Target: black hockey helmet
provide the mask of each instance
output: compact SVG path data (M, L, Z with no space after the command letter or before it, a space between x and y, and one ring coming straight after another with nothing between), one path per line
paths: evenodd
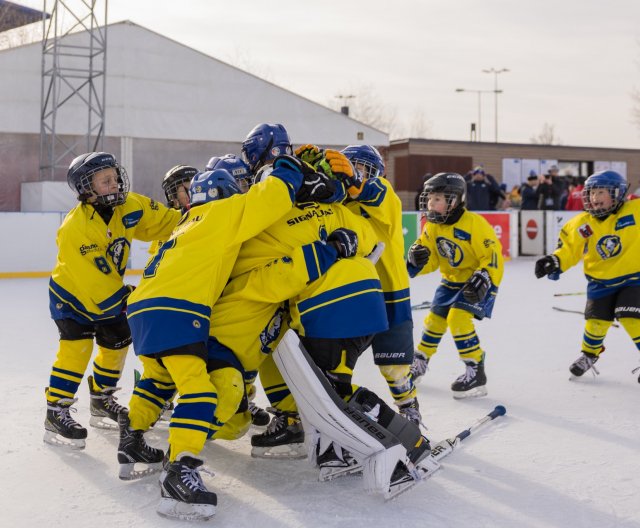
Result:
M199 171L194 167L186 165L177 165L169 170L165 175L163 180L162 185L166 198L168 207L180 209L180 205L178 201L178 191L179 187L186 183L190 183L193 178Z
M78 200L85 202L90 198L96 196L96 202L102 205L113 206L120 205L124 203L130 188L129 179L125 169L120 166L113 155L105 152L91 152L77 156L71 163L67 175L67 182L71 189L77 194ZM93 177L96 173L109 168L115 169L117 175L118 191L101 195L96 194L92 185Z
M429 222L441 224L453 222L457 220L464 209L466 192L466 182L460 174L449 172L443 172L435 175L428 179L424 184L423 190L420 196L419 206L421 211L426 211L426 217ZM443 214L428 210L428 195L431 193L444 193L447 204L447 211Z

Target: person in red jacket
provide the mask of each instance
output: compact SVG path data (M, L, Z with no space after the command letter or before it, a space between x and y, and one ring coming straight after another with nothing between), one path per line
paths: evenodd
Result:
M583 209L582 193L584 188L584 177L577 177L575 180L575 185L570 188L565 208L565 210L572 211L582 211Z

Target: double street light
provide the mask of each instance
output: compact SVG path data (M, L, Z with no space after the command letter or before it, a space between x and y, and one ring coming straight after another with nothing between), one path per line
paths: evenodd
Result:
M502 93L498 88L498 74L509 72L510 70L505 68L497 69L493 67L489 69L483 69L482 72L492 74L494 75L494 84L495 104L495 142L498 143L498 93Z
M497 69L493 67L489 69L483 69L482 72L494 74L494 90L478 90L461 88L457 88L455 92L466 92L477 93L478 97L478 136L480 141L482 140L481 125L481 95L484 93L493 93L494 95L495 122L494 126L495 136L495 142L498 143L498 94L502 93L502 90L498 89L498 74L509 72L510 70L505 68Z
M481 108L482 106L481 101L481 97L483 93L493 93L493 90L478 90L472 89L458 88L454 91L459 92L463 92L476 93L478 96L478 140L482 142L482 125L481 120L482 112ZM501 89L499 92L502 93Z

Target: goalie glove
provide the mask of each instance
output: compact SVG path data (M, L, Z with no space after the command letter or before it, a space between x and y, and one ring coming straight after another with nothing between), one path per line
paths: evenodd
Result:
M424 267L428 262L430 257L430 251L427 247L415 242L409 249L407 256L407 260L410 265L416 268L420 269Z
M462 295L467 302L474 304L481 302L485 297L492 284L491 279L487 270L483 269L474 272L462 288Z
M358 248L358 238L355 232L346 228L338 228L331 233L327 238L327 244L333 247L337 251L339 258L347 258L355 256Z
M561 272L560 263L559 258L555 255L548 255L543 257L536 261L535 266L535 275L537 278L541 278L547 275L555 274Z
M362 174L356 170L347 157L340 152L333 150L326 150L324 156L325 161L329 164L332 175L344 183L348 193L352 198L356 198L361 193L364 183L364 179Z

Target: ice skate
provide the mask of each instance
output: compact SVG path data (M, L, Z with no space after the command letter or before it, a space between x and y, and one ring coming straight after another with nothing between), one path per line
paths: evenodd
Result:
M161 500L157 508L157 512L161 516L183 520L194 520L203 521L211 519L216 514L217 498L215 493L211 492L205 487L198 468L202 467L203 461L190 453L180 453L175 461L167 465L160 478L161 494Z
M90 410L91 416L90 421L90 425L97 428L113 430L118 429L118 415L121 413L128 413L128 409L117 402L114 394L120 387L107 388L100 391L93 391L93 376L88 376L89 389L90 393Z
M121 413L118 418L118 422L120 430L120 441L118 447L118 461L120 465L119 476L120 480L132 480L139 479L151 474L159 472L163 469L163 460L164 452L160 449L154 448L148 445L144 438L142 430L135 430L131 429L129 419L127 413Z
M400 415L419 426L424 425L422 422L422 417L419 408L419 404L417 398L412 398L398 405L398 411Z
M599 358L599 354L597 355L585 352L583 352L581 356L575 361L571 365L569 370L573 376L569 379L574 379L581 376L588 371L591 370L594 375L599 375L599 372L595 366L595 364ZM601 352L604 351L604 346Z
M410 369L410 373L413 379L414 383L418 383L419 381L424 375L428 369L429 358L422 352L418 351L414 351L414 358Z
M87 429L78 424L69 413L77 411L72 406L78 399L63 398L54 403L47 402L47 409L46 418L44 423L45 429L44 442L52 445L69 447L73 449L84 449L86 445Z
M271 419L271 415L265 410L257 406L254 402L250 401L248 403L248 409L251 414L251 424L256 428L263 428L269 425Z
M317 463L319 467L319 481L329 481L337 478L354 474L362 474L362 465L347 451L341 448L332 442L329 447L322 453L317 455Z
M280 411L280 410L269 408L274 415L265 432L261 434L252 436L251 441L252 448L251 456L258 458L278 458L297 459L306 458L306 450L304 444L304 432L298 413Z
M466 368L465 373L458 377L451 387L454 399L461 399L473 397L487 396L486 382L487 380L484 369L484 358L479 362L469 360L465 361Z
M408 453L404 462L398 462L390 480L389 489L383 494L386 500L393 498L410 489L435 473L441 467L436 460L429 456L431 451L429 441L426 437L422 437L422 441Z

